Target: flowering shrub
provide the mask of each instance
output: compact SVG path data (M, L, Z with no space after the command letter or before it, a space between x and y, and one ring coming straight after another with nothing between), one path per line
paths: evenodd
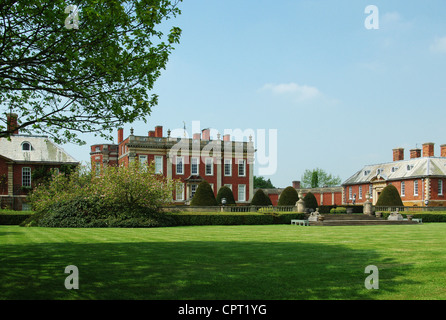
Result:
M171 202L173 192L177 182L156 174L154 164L144 165L134 162L126 166L102 168L97 176L87 167L79 167L69 175L53 172L51 180L47 183L37 186L29 197L32 207L38 214L40 225L51 226L110 226L112 220L114 226L121 225L133 225L139 221L145 226L157 224L151 220L161 218L159 211L161 205ZM117 223L126 220L133 219L131 223ZM151 219L150 224L147 219Z

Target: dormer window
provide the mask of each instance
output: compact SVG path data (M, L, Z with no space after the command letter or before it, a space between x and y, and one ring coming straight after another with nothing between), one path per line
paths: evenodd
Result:
M381 168L377 169L377 170L376 174L379 175L384 171L382 170L384 169Z
M22 145L22 151L31 151L32 149L32 147L30 143L28 142L23 142Z

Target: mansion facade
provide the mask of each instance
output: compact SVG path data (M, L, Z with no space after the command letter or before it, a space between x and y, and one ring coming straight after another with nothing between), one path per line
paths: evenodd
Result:
M176 203L189 203L201 181L206 180L211 186L215 195L222 186L228 186L233 192L235 201L239 204L249 203L252 198L254 190L253 177L254 146L252 141L244 142L230 141L230 135L224 135L222 140L218 134L216 140L210 138L210 129L203 129L201 133L194 133L192 138L172 138L168 129L167 136L163 136L163 126L157 126L153 131L149 131L148 136L135 136L132 128L128 137L124 138L124 129L118 129L118 144L99 144L91 146L90 154L92 166L98 168L102 166L121 165L127 165L132 161L138 161L142 163L154 163L156 173L161 174L168 178L181 181L181 186L174 192L173 199Z

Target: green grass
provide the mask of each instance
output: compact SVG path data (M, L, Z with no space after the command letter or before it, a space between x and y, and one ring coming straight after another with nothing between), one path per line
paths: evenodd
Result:
M303 227L287 225L252 226L203 226L141 229L82 229L26 228L15 226L0 226L0 299L235 299L270 299L274 300L297 299L446 299L446 224L425 224L421 225L336 227ZM64 285L65 277L64 268L69 265L76 265L79 270L79 290L67 290ZM379 270L379 290L367 290L363 284L367 276L364 272L367 265L376 265Z

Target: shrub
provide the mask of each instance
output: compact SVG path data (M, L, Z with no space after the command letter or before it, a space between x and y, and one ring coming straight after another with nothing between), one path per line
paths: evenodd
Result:
M346 213L347 211L348 210L344 207L339 207L335 208L332 208L330 211L330 213Z
M403 203L396 187L390 184L383 189L379 197L375 206L403 206Z
M316 210L317 207L318 209L318 205L315 195L310 192L308 192L305 196L303 200L304 200L305 206L306 208Z
M251 205L258 206L268 206L272 205L272 203L269 197L265 193L262 189L258 189L254 195L251 202Z
M134 225L138 223L143 226L157 224L146 221L150 219L162 219L161 215L153 216L159 212L160 206L171 201L173 192L176 182L155 174L154 164L143 166L137 162L133 162L126 166L103 168L99 175L95 176L86 167L81 167L70 174L53 174L48 183L37 186L29 197L30 203L36 212L35 216L21 225L30 226L35 225L53 227L97 227L110 226L110 221L125 221L133 219L129 224Z
M281 206L296 205L296 203L299 199L298 193L297 193L296 189L291 186L289 186L285 188L280 195L278 203L279 206Z
M216 200L218 204L222 204L221 201L224 197L226 200L226 205L236 204L235 203L235 201L232 190L228 187L226 186L222 186L219 190L217 194Z
M210 185L207 181L203 180L198 186L194 195L194 196L191 201L191 205L194 206L217 206L218 204L213 191Z

